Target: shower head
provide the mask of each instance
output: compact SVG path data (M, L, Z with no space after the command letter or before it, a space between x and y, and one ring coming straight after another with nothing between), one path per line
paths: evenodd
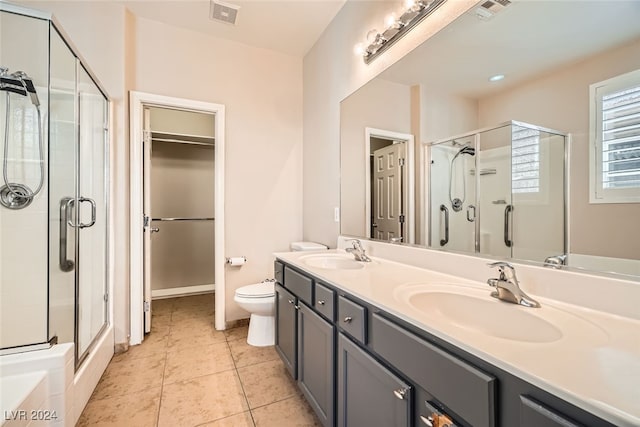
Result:
M24 87L29 94L32 102L35 107L39 107L40 105L39 99L32 79L25 72L21 71L17 71L11 75L18 78L22 81Z
M26 97L27 91L21 78L13 74L8 74L8 69L4 68L0 68L0 90L10 92L12 92Z
M470 146L466 146L459 150L458 154L467 154L473 156L475 155L475 148L474 148Z

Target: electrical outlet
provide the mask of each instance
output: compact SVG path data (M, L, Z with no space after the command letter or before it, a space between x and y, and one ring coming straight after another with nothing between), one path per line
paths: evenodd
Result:
M334 222L340 222L340 209L339 207L335 207L334 210Z

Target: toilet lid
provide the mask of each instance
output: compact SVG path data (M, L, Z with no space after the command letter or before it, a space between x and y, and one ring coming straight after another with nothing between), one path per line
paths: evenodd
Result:
M266 297L275 295L275 282L265 282L244 286L236 290L236 295L244 297L252 298Z

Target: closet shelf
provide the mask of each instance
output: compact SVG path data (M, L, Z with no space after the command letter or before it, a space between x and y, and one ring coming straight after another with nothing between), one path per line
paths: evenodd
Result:
M164 142L186 144L206 146L210 147L214 147L215 143L215 138L211 137L202 136L185 134L171 133L161 132L155 132L151 131L151 138L153 142Z
M210 217L195 218L177 217L161 217L159 218L152 218L152 221L214 221L215 219L216 218Z

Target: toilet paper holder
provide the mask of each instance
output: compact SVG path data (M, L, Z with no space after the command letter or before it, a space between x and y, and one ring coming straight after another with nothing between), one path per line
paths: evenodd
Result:
M226 264L228 264L232 266L240 266L244 265L247 261L247 259L244 255L239 257L226 257Z

